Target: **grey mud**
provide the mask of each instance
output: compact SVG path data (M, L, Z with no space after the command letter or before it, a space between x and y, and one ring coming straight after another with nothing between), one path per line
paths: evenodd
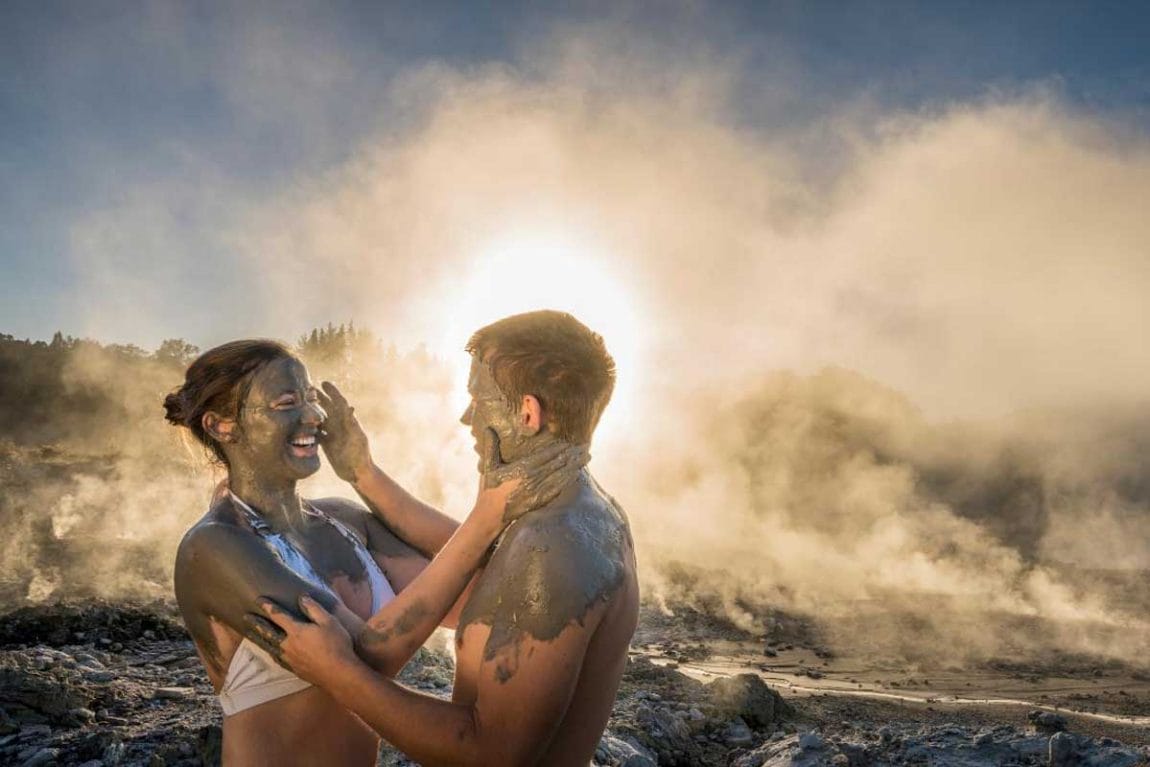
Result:
M626 518L614 502L585 470L577 482L547 507L522 518L507 530L460 616L460 632L471 623L486 624L492 629L484 650L484 659L491 660L526 636L542 641L554 639L571 623L581 623L595 604L608 601L626 580L633 544ZM513 671L498 669L499 678L507 679Z

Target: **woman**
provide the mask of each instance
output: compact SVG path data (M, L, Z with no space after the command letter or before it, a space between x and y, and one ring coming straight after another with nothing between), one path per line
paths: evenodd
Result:
M379 741L372 731L323 692L275 663L276 648L245 638L245 613L253 612L260 596L293 605L305 595L332 612L361 643L363 657L382 673L395 674L450 610L492 541L509 519L549 498L586 459L576 453L555 451L527 465L500 466L495 458L485 459L485 481L471 514L462 525L415 500L371 464L366 441L350 408L333 386L324 394L311 385L305 366L284 345L263 339L231 342L202 354L188 369L184 385L164 400L169 422L186 428L227 470L226 490L180 543L175 570L176 599L224 710L224 764L374 764ZM357 504L340 499L304 500L296 493L298 481L318 471L321 442L338 472L372 502L378 518ZM326 433L324 403L337 413ZM484 456L498 456L498 446L490 438ZM443 548L430 565L427 558Z

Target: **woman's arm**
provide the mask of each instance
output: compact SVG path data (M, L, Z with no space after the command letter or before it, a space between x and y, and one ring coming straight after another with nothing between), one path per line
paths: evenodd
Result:
M338 476L351 484L375 516L401 539L430 558L435 556L459 527L458 522L411 495L373 462L368 439L354 413L354 409L334 384L325 381L318 396L327 415L323 428L322 443L325 454Z
M389 677L398 673L457 604L476 570L481 564L490 545L502 528L507 486L501 486L503 490L484 492L472 512L427 566L408 584L399 584L397 596L369 619L358 633L353 633L357 654L374 669Z
M210 624L214 621L268 648L263 638L252 634L245 616L253 610L260 596L276 594L287 604L297 604L299 597L306 595L332 612L353 635L362 629L363 622L330 591L311 584L286 567L249 531L223 522L203 521L186 534L177 551L174 576L176 597L189 631L213 664L221 669L225 667Z
M501 463L497 436L490 430L483 444L484 486L471 513L434 558L409 584L401 584L397 596L370 619L358 634L353 633L358 654L375 669L388 676L398 673L454 606L459 605L461 596L495 538L504 527L527 510L536 508L550 501L577 476L586 461L585 449L557 443L508 466Z

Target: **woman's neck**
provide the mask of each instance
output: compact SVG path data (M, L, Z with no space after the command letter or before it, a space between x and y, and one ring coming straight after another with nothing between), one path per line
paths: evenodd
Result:
M301 500L296 490L297 485L296 481L280 482L259 481L252 473L234 470L229 472L229 489L235 495L258 512L275 528L282 523L294 528L302 519L303 509Z

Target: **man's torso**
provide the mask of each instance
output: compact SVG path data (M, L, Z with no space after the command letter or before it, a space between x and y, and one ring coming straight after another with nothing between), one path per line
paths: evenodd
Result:
M462 703L476 703L481 671L486 660L498 680L509 679L517 670L515 644L521 640L551 641L563 630L586 630L590 632L575 687L566 711L540 763L545 764L587 764L609 717L637 619L638 597L633 545L625 515L588 475L554 504L520 519L508 531L480 577L461 616L457 636L457 662L454 699Z

